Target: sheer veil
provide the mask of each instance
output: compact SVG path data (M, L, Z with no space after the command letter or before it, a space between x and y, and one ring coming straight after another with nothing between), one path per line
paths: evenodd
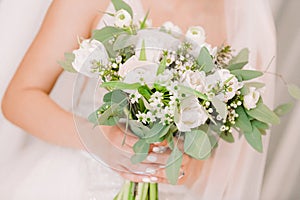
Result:
M198 181L193 185L192 190L197 199L224 199L228 200L251 199L259 199L267 152L270 133L263 137L264 149L264 153L258 153L249 146L243 137L239 139L236 133L235 144L228 144L225 142L220 142L215 154L212 159L207 160L202 168ZM275 30L270 8L267 0L224 0L225 17L227 26L227 36L228 42L234 49L239 50L246 47L250 49L250 62L248 67L250 67L264 71L268 69L269 72L275 72L275 63L273 59L276 55L276 47ZM266 75L261 80L266 83L267 88L264 93L265 102L272 107L273 101L275 77Z

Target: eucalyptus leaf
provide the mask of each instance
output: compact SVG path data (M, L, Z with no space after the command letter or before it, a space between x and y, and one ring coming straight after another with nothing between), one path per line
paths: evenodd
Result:
M216 97L213 97L211 101L213 105L218 113L222 118L222 119L226 119L226 118L228 114L228 112L226 104L220 100L215 96Z
M72 63L75 59L75 55L72 53L66 53L64 54L65 60L63 61L58 61L58 64L65 70L69 72L75 73L77 72L73 67Z
M242 70L238 69L236 70L232 70L230 73L236 76L237 76L241 77L243 81L245 81L253 79L259 77L263 75L263 72L258 71L254 70Z
M275 114L280 117L287 114L289 112L290 112L294 105L292 104L294 103L287 103L285 104L279 105L274 111Z
M220 134L220 138L221 138L225 141L231 143L233 143L235 141L233 136L232 133L228 133L230 132L226 133L222 133Z
M88 121L94 124L94 125L98 125L98 116L97 112L99 111L96 111L92 113L88 116Z
M123 29L111 26L107 26L101 29L98 29L93 31L92 39L98 40L98 41L102 42L109 41L107 40L113 39L114 36L117 36L121 34L121 33L125 33L125 31Z
M138 89L141 85L140 83L133 83L131 84L118 81L111 81L109 82L105 82L100 85L100 87L107 88L119 89L124 90L134 90Z
M213 62L213 60L207 48L206 47L202 47L200 51L200 53L196 61L197 61L198 65L201 66L203 71L207 73L211 71L214 67L215 66Z
M127 104L127 100L126 102L127 97L126 93L121 90L113 90L113 91L106 93L103 98L103 101L107 103L117 103L121 104L121 102L123 106L126 106Z
M131 6L124 1L122 0L111 0L112 3L116 11L123 9L127 11L131 16L132 18L133 16L133 12Z
M161 138L167 134L170 128L170 126L167 126L160 123L156 123L149 131L145 133L145 137L144 138L148 144L149 143L161 142L162 140Z
M186 93L194 95L199 98L203 100L209 100L207 96L204 94L196 90L186 86L182 85L178 85L178 86L180 89L182 93Z
M249 50L246 48L245 48L241 50L238 55L231 59L228 66L228 70L234 70L241 69L248 63L249 57Z
M196 159L200 159L199 160L206 158L209 154L210 155L212 149L210 141L208 135L204 132L200 130L192 130L194 131L186 132L185 136L184 145L184 149L185 153L191 156Z
M300 90L298 86L294 84L289 84L287 85L289 94L294 98L298 100L300 100Z
M259 152L263 153L262 137L260 131L255 127L254 126L251 132L244 132L244 135L247 141L253 148Z
M237 110L235 110L238 115L237 120L236 118L235 125L236 127L241 128L239 129L245 132L251 132L252 130L252 126L250 120L247 115L244 108L241 106L240 106L235 109Z
M174 144L174 140L173 135L174 134L170 133L166 135L166 138L165 138L168 144L168 146L172 151L174 149L175 145Z
M137 42L138 38L136 35L120 34L117 38L113 45L113 50L116 51L127 48L127 47L131 46L135 46Z
M119 117L117 117L121 114L121 110L118 104L114 104L110 107L103 113L98 117L98 124L101 125L105 125L112 126L117 124L119 120Z
M246 113L253 118L266 123L277 124L281 123L280 122L280 120L276 114L272 111L265 105L261 102L257 104L256 108L251 109L249 110L245 109Z
M261 130L265 130L269 129L269 125L266 123L256 120L252 120L251 122L252 126L254 126L261 131Z
M150 146L150 144L148 144L144 139L140 139L134 144L133 149L135 153L131 158L131 162L134 164L140 163L141 162L145 160L148 155L149 150Z
M176 147L175 146L167 161L166 170L166 174L169 182L174 185L177 183L179 175L180 169L182 163L183 155L181 151Z
M145 137L145 133L149 131L150 129L146 126L142 124L142 123L135 120L129 120L129 125L130 129L134 135L139 136L137 137L141 138Z

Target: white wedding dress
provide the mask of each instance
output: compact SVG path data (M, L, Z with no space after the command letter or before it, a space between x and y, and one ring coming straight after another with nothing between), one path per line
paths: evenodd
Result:
M0 199L11 200L34 200L38 199L47 200L110 200L116 195L122 184L122 178L117 174L93 158L86 152L50 145L33 137L6 121L1 113L0 118ZM206 161L196 182L188 189L182 186L160 185L161 199L216 200L257 200L259 197L268 141L268 135L264 140L265 149L264 154L260 154L251 149L242 137L233 144L221 142L213 158ZM0 61L0 76L1 80L0 95L2 96L8 83L38 28L50 2L33 0L24 1L10 0L0 0L0 25L1 29L0 34L0 55L8 55ZM258 65L263 68L275 54L274 30L267 3L261 1L233 0L225 1L225 9L227 13L228 42L237 50L248 46L252 52L251 61L252 66ZM52 98L67 110L72 111L72 89L76 75L64 72L61 76L51 94ZM143 8L138 0L128 0L138 18L143 17ZM271 105L272 102L272 89L268 89L266 94ZM99 27L103 26L104 22L109 24L109 18L104 17L99 23ZM267 76L267 82L272 82L273 78ZM112 9L111 5L108 9ZM251 14L255 11L255 15Z

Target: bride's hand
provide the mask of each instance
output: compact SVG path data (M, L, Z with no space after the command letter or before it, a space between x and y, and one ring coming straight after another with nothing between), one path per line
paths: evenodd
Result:
M132 164L130 160L131 156L134 155L133 149L133 145L138 141L138 138L132 134L128 133L126 134L126 138L124 138L125 134L118 126L101 126L102 131L107 140L110 142L113 147L109 150L109 155L106 161L110 166L111 168L120 174L124 178L136 182L147 182L168 183L165 169L168 158L171 152L166 143L162 143L155 145L151 145L149 154L146 159L142 162L137 164ZM183 184L188 176L191 159L189 156L184 154L183 159L180 170L179 178L177 184ZM182 145L179 141L178 145Z

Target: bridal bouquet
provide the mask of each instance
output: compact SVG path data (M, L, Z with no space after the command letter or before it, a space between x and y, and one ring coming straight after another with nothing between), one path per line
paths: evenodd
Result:
M96 125L103 125L114 126L125 122L126 128L140 139L133 147L135 154L131 159L132 163L137 164L145 160L151 150L151 145L166 141L172 151L166 164L166 174L170 184L177 184L183 153L197 159L207 159L220 138L234 143L233 130L243 135L250 145L259 152L263 151L262 138L270 124L279 124L279 115L286 107L281 107L274 112L264 104L263 99L260 94L264 84L256 80L264 73L255 70L243 69L248 63L248 50L244 49L234 55L230 46L214 47L205 42L205 31L200 26L190 27L183 38L180 29L171 22L167 22L157 29L147 27L147 16L140 21L134 21L131 7L121 0L111 0L117 13L106 13L115 19L114 26L107 26L93 32L92 38L80 41L80 48L65 54L66 60L60 63L66 70L80 73L100 79L100 87L106 88L107 92L103 98L103 105L89 116L89 120ZM147 199L151 200L158 199L157 183L134 183L127 180L115 199ZM176 140L183 140L183 149L177 148Z

